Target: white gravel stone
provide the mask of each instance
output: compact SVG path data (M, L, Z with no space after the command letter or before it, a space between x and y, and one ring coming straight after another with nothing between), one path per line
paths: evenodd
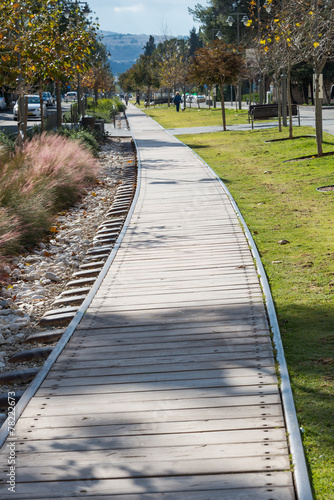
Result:
M52 272L48 271L47 273L46 271L45 278L55 282L57 282L61 281L61 278L59 276Z

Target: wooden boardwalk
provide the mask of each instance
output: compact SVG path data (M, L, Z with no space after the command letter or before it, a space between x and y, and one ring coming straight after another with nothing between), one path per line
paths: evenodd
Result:
M291 500L296 498L290 466L285 426L265 308L254 262L241 226L228 198L215 177L194 154L135 108L130 106L129 116L141 157L141 189L134 213L120 248L108 273L80 324L45 380L22 414L15 431L15 495L7 489L9 442L1 450L1 476L0 497L13 499L102 498L117 500Z

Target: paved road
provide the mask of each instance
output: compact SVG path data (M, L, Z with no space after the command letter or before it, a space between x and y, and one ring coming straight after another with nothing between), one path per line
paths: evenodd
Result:
M13 118L13 112L8 110L0 112L0 130L5 130L9 131L13 133L17 132L17 122ZM40 120L28 120L28 127L32 127L32 126L40 124ZM56 106L52 106L47 108L47 115L49 115L56 112ZM71 103L66 103L62 102L62 111L65 112L69 109Z

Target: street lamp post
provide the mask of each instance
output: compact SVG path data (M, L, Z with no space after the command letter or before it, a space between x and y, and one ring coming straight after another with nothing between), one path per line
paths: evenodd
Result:
M85 19L88 17L91 11L90 10L87 2L77 0L73 0L68 3L63 13L66 19L68 19L73 11L70 9L70 5L75 7L75 24L77 24L77 13L79 9ZM78 111L78 115L84 114L84 108L81 102L81 91L80 74L78 71L77 76L77 97ZM85 7L81 10L80 6L82 5Z
M243 16L241 22L246 26L248 25L248 21L249 21L248 17L246 13L242 13L236 12L237 13L230 14L226 20L230 27L231 26L232 26L235 21L233 17L231 16L236 16L237 28L237 43L239 46L240 42L240 23L239 25L240 17ZM241 101L241 84L239 79L238 84L238 92L239 110L243 109L242 108Z
M212 41L213 39L213 42L216 37L220 40L221 40L223 36L221 32L221 30L212 28ZM213 104L214 108L216 108L217 96L217 85L214 86Z

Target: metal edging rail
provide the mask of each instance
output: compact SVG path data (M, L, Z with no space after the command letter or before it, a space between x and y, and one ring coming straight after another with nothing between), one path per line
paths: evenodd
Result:
M29 385L15 406L15 417L10 417L16 423L28 404L42 384L52 367L70 339L76 328L82 319L107 273L115 257L124 237L133 213L139 196L141 180L141 167L140 156L136 141L130 128L135 146L137 157L137 179L135 195L121 231L110 254L90 291L56 345L51 353L33 380ZM5 442L9 434L14 428L12 423L9 428L7 417L0 430L0 450Z
M313 495L309 479L308 471L298 422L293 397L283 345L274 304L266 273L259 253L254 240L240 211L233 197L223 182L210 166L192 149L166 130L166 132L190 150L209 170L218 181L228 197L243 228L252 252L256 264L259 277L265 298L265 303L270 327L273 334L273 340L277 352L276 359L279 365L281 382L280 387L285 420L288 433L288 437L293 464L293 472L297 496L298 500L313 500Z

